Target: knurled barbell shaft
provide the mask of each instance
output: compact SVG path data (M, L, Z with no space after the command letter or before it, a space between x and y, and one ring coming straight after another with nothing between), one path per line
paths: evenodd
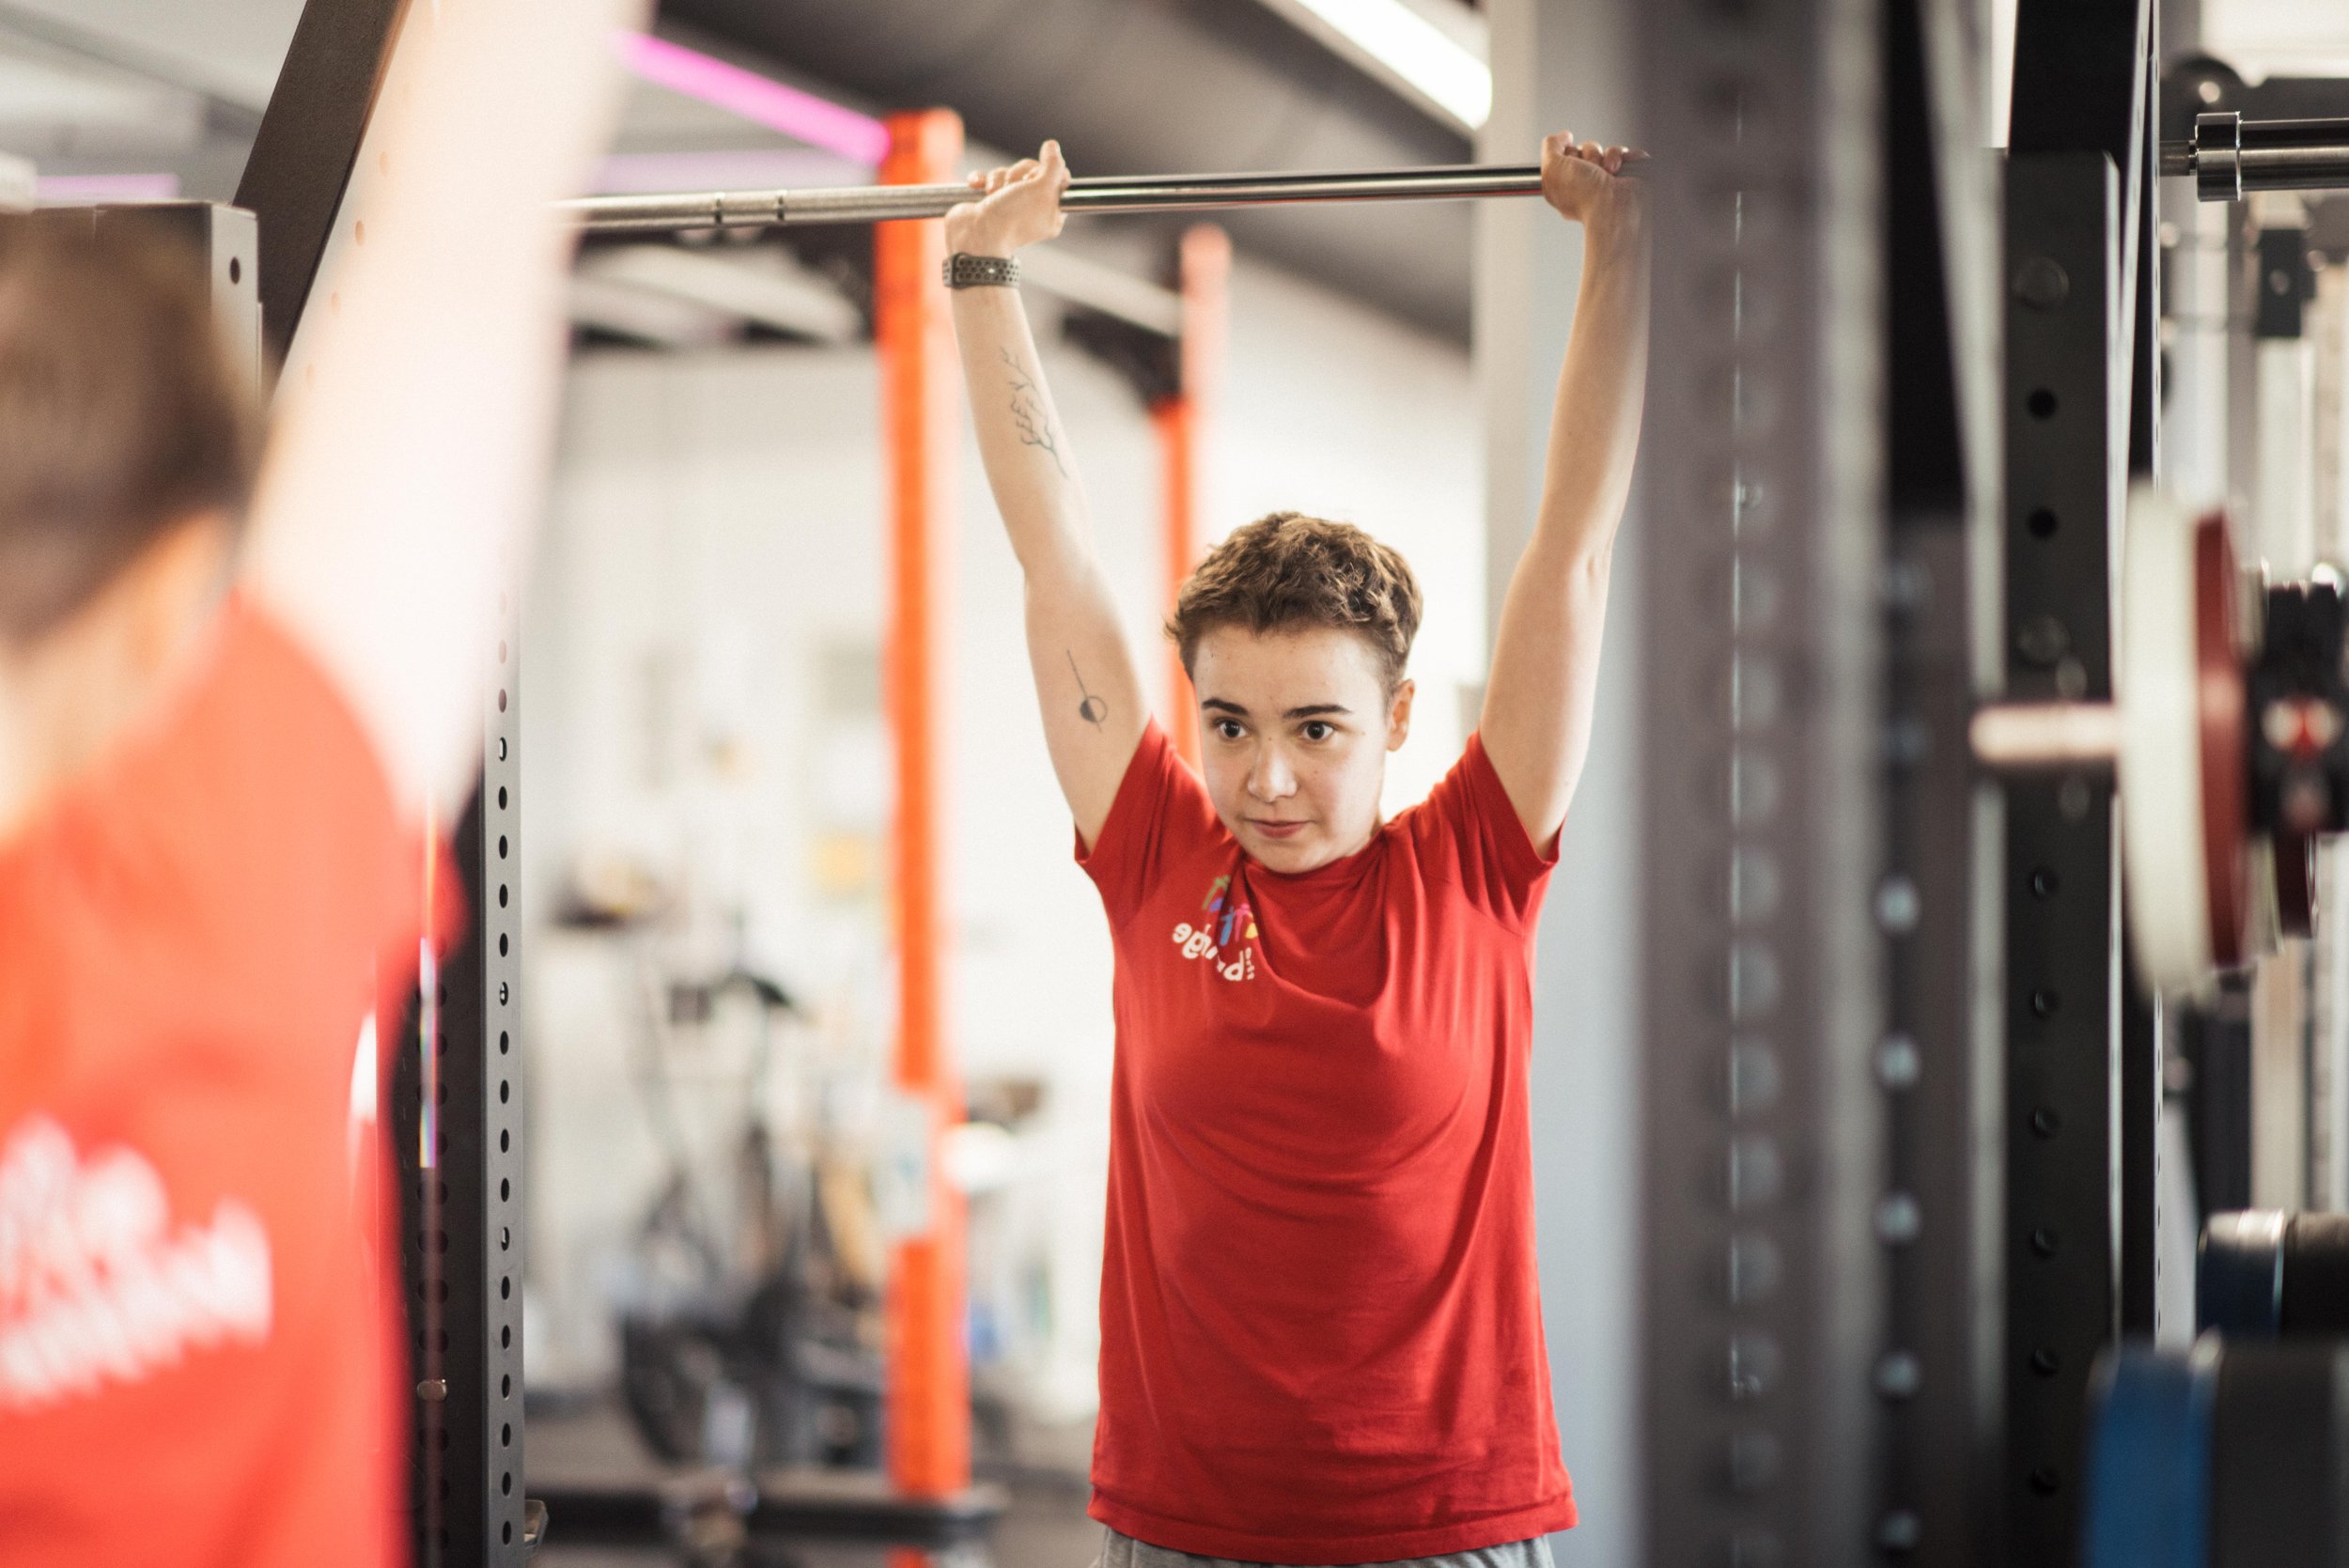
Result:
M1073 179L1063 197L1063 210L1071 212L1141 212L1199 210L1245 206L1342 201L1423 200L1539 194L1542 180L1538 164L1442 166L1400 170L1266 174L1109 177ZM838 225L937 217L982 194L964 184L940 184L592 196L562 204L591 234L650 234L704 229L744 229L828 224Z

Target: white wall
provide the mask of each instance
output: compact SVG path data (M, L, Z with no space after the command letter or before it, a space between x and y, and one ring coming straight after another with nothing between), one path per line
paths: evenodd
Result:
M883 500L876 378L868 351L766 348L699 356L591 352L573 368L553 517L525 610L526 893L536 913L527 1013L533 1079L533 1375L577 1382L607 1368L601 1299L661 1164L630 1073L644 1033L625 940L549 927L545 920L579 857L636 862L677 890L691 912L640 940L667 963L709 966L723 958L736 908L751 959L808 998L820 1018L792 1048L853 1074L877 1068L890 1032L884 909L878 892L824 893L822 859L863 835L879 852L887 819L885 736L825 697L827 665L882 638ZM1052 1335L1023 1370L1048 1411L1090 1408L1110 1063L1110 948L1091 887L1071 861L1069 821L1052 784L1026 668L1017 570L966 442L956 577L950 784L957 954L951 1025L965 1077L1034 1076L1049 1085L1025 1200L1050 1242ZM1453 761L1464 737L1456 692L1481 679L1484 636L1483 501L1477 418L1466 353L1243 257L1234 269L1230 365L1207 444L1204 530L1210 539L1263 511L1291 506L1354 520L1404 551L1423 578L1430 608L1412 666L1423 692L1413 738L1392 763L1389 809L1417 798ZM1164 669L1157 454L1143 411L1121 379L1046 334L1046 361L1094 507L1103 554L1151 680ZM734 1105L714 1051L705 1111Z
M1538 939L1531 1092L1532 1142L1544 1318L1563 1455L1574 1482L1581 1523L1553 1542L1560 1568L1617 1568L1641 1561L1637 1426L1640 1358L1638 946L1641 893L1636 631L1645 552L1636 491L1616 551L1592 752L1563 831ZM1582 255L1579 231L1534 204L1479 203L1476 364L1486 413L1488 578L1496 601L1532 523L1555 379L1571 328ZM1547 132L1636 145L1628 7L1491 0L1496 102L1480 151L1487 162L1525 161Z

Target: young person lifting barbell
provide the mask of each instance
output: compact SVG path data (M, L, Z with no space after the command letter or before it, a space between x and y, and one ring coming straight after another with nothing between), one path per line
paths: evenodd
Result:
M1421 613L1420 589L1402 556L1354 527L1296 512L1274 513L1231 533L1184 584L1169 625L1197 697L1203 765L1195 774L1152 721L1091 536L1085 500L1016 289L1016 252L1059 233L1067 171L1059 148L972 179L987 194L945 218L956 330L987 474L1025 578L1027 635L1050 753L1114 935L1116 1044L1093 1514L1109 1528L1102 1568L1167 1568L1206 1560L1299 1565L1423 1560L1524 1568L1548 1561L1544 1537L1576 1519L1551 1408L1536 1280L1527 1098L1532 934L1560 831L1588 750L1611 554L1638 444L1647 341L1648 232L1639 181L1622 176L1627 151L1555 135L1542 147L1544 196L1584 229L1584 265L1572 337L1559 379L1539 516L1502 607L1481 722L1458 763L1423 803L1380 820L1385 759L1407 737L1414 694L1406 663Z

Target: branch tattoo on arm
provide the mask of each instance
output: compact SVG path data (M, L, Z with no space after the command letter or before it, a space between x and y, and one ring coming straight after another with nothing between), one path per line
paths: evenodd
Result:
M1011 411L1019 440L1025 444L1042 449L1050 457L1064 479L1068 472L1062 458L1043 393L1008 348L1000 351L1010 373Z
M1074 660L1073 650L1066 654L1082 696L1078 711L1080 717L1098 730L1102 727L1108 714L1108 706L1104 699L1090 692Z

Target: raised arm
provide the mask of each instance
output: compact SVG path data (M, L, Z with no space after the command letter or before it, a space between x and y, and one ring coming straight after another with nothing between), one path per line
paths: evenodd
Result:
M458 790L480 746L479 699L501 578L538 512L565 343L562 300L571 239L552 203L582 187L616 107L614 29L641 21L645 0L476 0L461 5L410 6L358 179L374 182L363 230L315 285L303 357L316 377L283 388L251 520L248 590L317 655L370 731L396 793L409 811Z
M1480 727L1486 753L1530 835L1544 847L1560 830L1588 752L1614 536L1626 501L1641 418L1648 338L1648 234L1639 181L1619 176L1626 149L1577 143L1562 134L1545 140L1543 154L1545 197L1563 215L1585 225L1584 260L1571 338L1557 387L1541 504L1532 536L1512 576L1501 617Z
M1018 292L1012 287L981 286L955 291L953 316L975 427L988 481L1024 577L1026 631L1050 754L1080 833L1088 846L1097 840L1148 721L1141 685L1107 580L1096 557L1083 491ZM972 179L990 194L957 210L945 219L949 253L1003 257L1061 230L1059 197L1069 178L1056 143L1047 142L1039 158Z

